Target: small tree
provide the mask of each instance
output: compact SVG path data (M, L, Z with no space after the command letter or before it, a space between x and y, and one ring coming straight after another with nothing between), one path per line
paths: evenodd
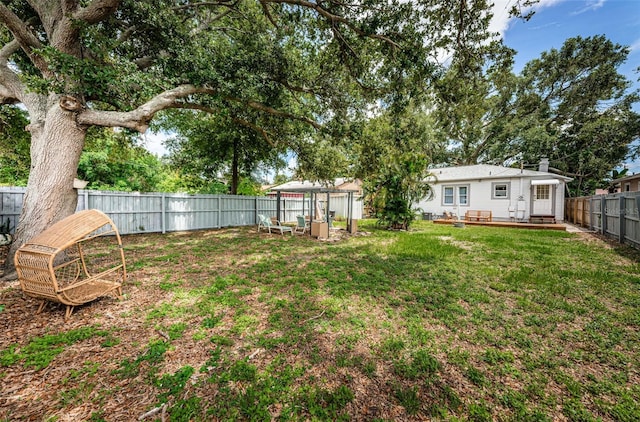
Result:
M430 175L427 166L432 162L440 162L444 156L444 144L436 141L433 118L426 112L425 108L409 103L406 107L387 111L381 115L367 122L355 150L353 159L356 163L355 175L364 181L365 202L371 207L375 216L379 219L379 223L393 229L408 229L415 218L416 213L413 206L416 202L431 195L431 187L428 182Z
M412 152L406 152L394 157L384 166L376 177L364 183L365 196L369 201L378 219L378 223L392 229L407 230L415 219L416 212L413 208L414 203L421 199L432 195L432 189L427 181L430 175L427 169L428 162L425 156L421 156Z

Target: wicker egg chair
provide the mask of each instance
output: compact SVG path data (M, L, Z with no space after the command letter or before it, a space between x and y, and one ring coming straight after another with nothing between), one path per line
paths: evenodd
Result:
M56 223L20 247L15 256L15 265L22 290L26 295L42 300L38 312L42 310L48 300L66 305L65 321L69 319L74 307L90 302L98 298L115 292L119 299L122 294L122 285L126 277L126 268L124 254L120 235L113 221L99 210L85 210L72 215Z

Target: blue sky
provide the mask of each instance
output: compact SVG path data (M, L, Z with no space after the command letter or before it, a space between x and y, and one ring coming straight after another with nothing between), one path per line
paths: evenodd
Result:
M510 20L505 29L501 31L505 44L519 52L516 57L516 71L520 71L525 63L538 57L541 52L554 48L559 49L568 37L583 36L604 35L612 41L632 48L627 63L619 70L636 81L639 75L634 75L633 68L640 66L640 0L543 0L535 7L536 13L527 23L521 20ZM499 19L498 10L495 19Z
M518 73L528 61L539 57L542 52L561 48L566 39L577 36L605 35L610 41L629 47L631 51L625 64L618 70L634 83L632 89L640 89L640 74L634 70L640 66L640 0L543 0L534 7L536 14L527 22L508 18L508 8L516 0L496 0L494 8L495 16L492 25L492 29L502 34L505 44L518 52L514 70ZM629 172L640 173L640 161L628 163ZM640 103L633 108L640 113Z

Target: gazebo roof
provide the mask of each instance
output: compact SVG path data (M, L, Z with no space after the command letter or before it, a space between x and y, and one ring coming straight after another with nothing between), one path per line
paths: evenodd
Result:
M302 192L325 193L346 193L351 192L355 193L359 191L355 189L344 189L337 187L334 185L324 185L318 182L302 181L291 181L286 183L272 187L270 190L277 192L289 192L293 193ZM340 184L344 183L344 179L336 179L340 180Z

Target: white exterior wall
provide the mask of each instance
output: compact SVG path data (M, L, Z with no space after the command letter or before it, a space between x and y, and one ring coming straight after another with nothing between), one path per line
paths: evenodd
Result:
M435 216L442 216L445 211L452 212L463 218L466 210L490 210L494 220L510 220L512 216L519 220L527 220L531 214L532 200L532 193L531 178L493 178L482 180L473 180L445 181L433 184L434 195L431 200L422 199L416 206L420 212L431 213ZM469 205L443 205L443 186L469 186ZM561 222L564 218L564 184L562 180L555 188L555 219ZM496 183L500 184L504 183L508 184L509 198L493 198L493 188ZM513 215L509 212L511 207L514 211Z
M564 221L564 215L565 193L565 185L562 181L560 184L556 186L555 209L555 220L559 223Z

